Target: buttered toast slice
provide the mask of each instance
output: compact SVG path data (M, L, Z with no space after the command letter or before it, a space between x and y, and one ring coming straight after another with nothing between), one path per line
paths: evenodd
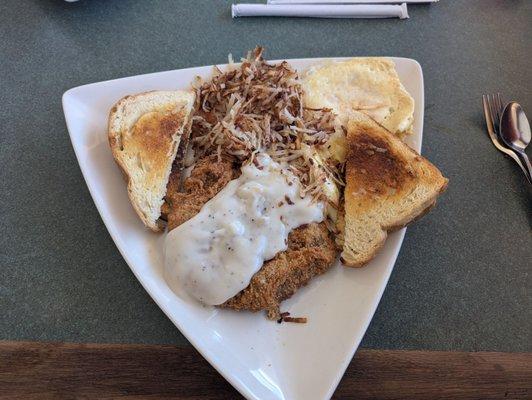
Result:
M154 231L163 229L159 219L171 168L180 144L188 141L191 117L195 96L193 92L185 91L152 91L122 98L112 107L109 118L108 137L111 149L115 160L122 170L128 183L128 195L135 210L145 225Z
M389 231L400 229L425 213L434 205L439 194L445 190L448 181L434 165L409 147L394 135L368 117L361 114L348 122L347 137L346 184L344 195L345 199L345 220L344 243L341 258L344 265L352 267L361 267L372 259L383 244Z

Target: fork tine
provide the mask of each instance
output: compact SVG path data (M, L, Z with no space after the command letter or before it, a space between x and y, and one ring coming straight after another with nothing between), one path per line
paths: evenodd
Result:
M499 132L500 124L500 109L497 96L496 94L492 94L492 98L494 110L494 123L497 133Z
M494 101L495 100L494 95L489 94L488 96L487 94L487 99L490 111L491 116L491 120L494 131L498 134L498 127L496 122L497 118L497 112L496 107Z
M489 96L487 95L482 95L482 99L484 110L486 122L488 124L492 127L493 127L493 124L491 110L489 100Z
M497 103L499 112L498 115L498 122L500 126L500 119L501 119L504 108L504 105L502 101L500 93L497 93Z
M494 111L493 114L494 123L495 129L498 135L499 130L499 126L500 116L499 107L497 102L497 98L495 94L492 94L492 102Z

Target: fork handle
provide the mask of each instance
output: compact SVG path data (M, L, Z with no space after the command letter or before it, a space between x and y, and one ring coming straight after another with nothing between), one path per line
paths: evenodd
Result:
M532 184L532 167L530 161L528 157L524 151L523 151L516 152L522 163L522 168L529 183Z

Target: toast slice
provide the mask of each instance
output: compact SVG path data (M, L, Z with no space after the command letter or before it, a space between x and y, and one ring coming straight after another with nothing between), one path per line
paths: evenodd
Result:
M361 114L349 121L347 132L347 145L345 203L345 225L343 250L341 259L345 266L356 267L363 266L371 260L384 243L388 232L400 229L424 214L434 205L439 194L445 190L448 181L437 168L391 133L368 117Z
M135 210L145 225L154 231L160 231L163 226L159 219L169 177L179 147L183 148L189 139L191 116L195 98L194 92L185 91L152 91L122 98L112 108L109 115L108 136L111 149L115 160L122 170L126 179L129 198Z

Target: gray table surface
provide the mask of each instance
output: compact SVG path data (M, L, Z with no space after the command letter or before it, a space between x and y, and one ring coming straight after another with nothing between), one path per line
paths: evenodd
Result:
M118 252L98 214L83 179L68 137L61 106L62 92L82 84L145 73L226 62L228 52L240 56L259 43L267 48L267 58L381 55L408 57L418 60L424 70L426 103L423 151L450 179L450 186L434 211L409 229L389 283L362 345L367 348L469 350L532 351L531 269L532 265L531 196L517 167L494 149L487 136L480 105L481 93L502 91L506 97L519 100L532 115L530 55L532 51L532 1L443 0L433 5L410 6L408 20L230 19L230 1L206 1L84 0L70 4L59 0L1 1L0 8L0 340L49 340L87 342L187 343L141 287Z

